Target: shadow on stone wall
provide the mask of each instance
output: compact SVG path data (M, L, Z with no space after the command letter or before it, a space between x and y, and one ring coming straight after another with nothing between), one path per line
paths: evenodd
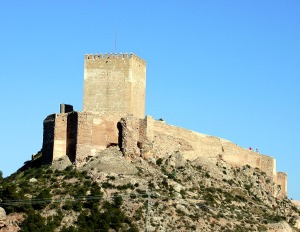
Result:
M72 112L68 114L67 121L67 142L66 153L72 163L75 162L76 158L77 137L78 131L78 113L76 112Z
M53 157L54 142L55 124L55 114L51 114L53 115L50 115L44 120L43 125L43 140L42 153L42 157L41 162L44 164L48 164L52 163Z

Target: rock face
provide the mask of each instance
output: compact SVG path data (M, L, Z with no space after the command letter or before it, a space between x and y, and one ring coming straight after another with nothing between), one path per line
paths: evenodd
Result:
M4 209L0 207L0 229L6 226L6 213Z
M96 157L92 157L88 162L83 163L82 162L80 168L78 164L78 167L82 170L89 172L87 173L99 172L120 174L124 174L133 175L137 173L137 169L136 168L130 161L126 160L124 160L124 158L121 153L117 147L110 147L103 151L97 156Z
M296 206L297 207L300 209L300 201L298 200L292 200L292 201Z
M63 170L67 167L73 164L71 163L70 159L66 156L58 160L55 160L52 164L52 169L55 170Z
M293 232L293 230L289 224L287 222L283 221L282 222L270 224L268 226L268 230L266 231L271 232Z
M24 220L24 215L21 213L12 213L6 216L6 225L5 223L4 227L0 228L0 232L16 232L20 231L20 227L19 226Z
M136 223L141 232L146 227L144 218L140 219L139 212L142 208L145 216L147 211L143 208L143 203L138 200L138 196L151 191L151 209L148 213L150 217L150 231L167 231L171 230L178 231L220 231L224 229L231 231L238 229L242 231L265 231L282 232L295 231L291 227L298 228L299 213L290 201L286 198L281 201L270 193L278 190L278 186L271 178L257 168L253 168L248 165L240 167L235 167L225 161L221 157L211 158L200 157L192 161L185 159L184 154L178 151L171 153L165 157L152 157L147 159L143 158L143 145L138 150L122 150L126 152L130 151L132 155L122 157L122 152L116 147L111 147L102 152L97 156L92 158L78 169L87 171L89 176L102 187L104 197L108 199L115 193L116 189L121 189L125 186L130 186L123 190L124 196L128 195L132 198L124 198L124 208L127 214L136 219ZM124 121L120 123L125 128L122 132L126 135L135 127ZM128 141L123 141L124 146L129 145Z
M133 223L139 231L145 231L146 225L152 231L272 231L276 232L285 231L298 231L300 223L300 210L288 198L280 199L275 197L270 193L277 191L279 187L275 181L259 169L247 165L240 167L233 166L220 157L200 157L194 160L185 159L183 152L177 151L170 153L165 157L151 157L146 159L138 154L133 160L123 155L118 146L111 146L96 155L61 171L57 170L67 165L62 160L58 161L56 169L52 166L42 166L38 171L31 169L12 177L5 183L4 188L14 183L17 189L24 187L24 183L28 185L26 195L18 197L35 197L40 195L41 191L49 189L52 199L61 199L61 205L54 201L48 204L44 209L35 211L45 219L61 212L60 224L55 231L59 231L63 226L72 227L80 220L80 212L88 212L92 213L88 199L101 199L98 206L99 212L103 212L106 202L113 202L118 194L122 199L121 208L127 218L124 227ZM20 211L7 215L1 210L4 223L0 232L17 231L21 228L26 228L26 212ZM73 198L82 202L81 209L71 203ZM145 151L141 145L141 155ZM127 125L126 128L132 128Z

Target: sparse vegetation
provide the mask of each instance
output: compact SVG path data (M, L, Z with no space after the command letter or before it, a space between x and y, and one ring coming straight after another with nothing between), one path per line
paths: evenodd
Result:
M20 204L2 205L8 214L13 212L25 214L25 219L21 225L22 231L53 231L58 228L62 232L95 231L107 231L111 229L118 231L140 231L144 229L148 210L157 217L151 217L151 226L159 231L160 226L177 231L199 230L204 229L216 231L266 231L269 223L275 223L284 221L293 225L295 214L299 215L299 209L292 204L288 199L279 200L271 197L268 192L269 186L275 186L271 179L258 169L253 169L249 166L238 168L229 167L220 161L212 166L201 163L186 162L185 166L175 168L168 158L160 158L156 160L156 164L137 164L137 175L120 175L112 173L102 174L101 181L96 181L91 174L77 169L72 165L63 170L54 170L49 166L20 170L8 178L0 179L0 197L4 203L17 199L24 201L32 202L32 204ZM148 205L148 191L151 197L149 209ZM172 222L171 217L176 217L176 226ZM178 202L184 202L183 206L177 206ZM97 173L97 169L93 168L93 172ZM73 218L67 220L67 216Z

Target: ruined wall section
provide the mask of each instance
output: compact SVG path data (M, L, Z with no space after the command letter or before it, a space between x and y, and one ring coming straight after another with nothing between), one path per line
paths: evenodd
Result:
M97 113L108 116L111 115L115 115L118 121L122 117L128 114L132 114L139 118L144 118L145 106L146 64L143 60L132 54L129 55L125 54L114 55L116 54L105 55L99 54L101 55L85 55L84 74L84 92L83 109L84 111Z
M123 118L118 122L118 126L119 132L122 138L120 141L119 146L121 150L125 157L126 158L131 158L133 159L140 156L140 143L139 145L140 137L140 131L144 130L140 127L140 120L131 115L124 118Z
M67 139L67 115L69 115L65 113L63 114L54 114L50 115L44 120L43 125L44 129L43 136L43 163L50 163L54 160L61 158L66 155Z
M125 157L125 158L134 159L138 157L149 158L153 156L153 125L154 121L152 117L146 116L145 119L141 119L137 118L132 115L127 115L129 116L123 118L118 122L119 138L119 146Z
M277 172L277 181L276 181L279 186L280 184L280 191L278 195L279 198L283 198L287 196L288 192L287 191L287 174L284 172Z

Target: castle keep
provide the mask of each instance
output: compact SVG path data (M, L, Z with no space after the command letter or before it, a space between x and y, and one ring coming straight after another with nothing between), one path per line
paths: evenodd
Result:
M111 145L118 144L118 136L117 121L129 114L131 114L138 118L143 118L145 113L146 62L133 54L106 55L99 55L85 55L84 64L84 89L83 112L75 112L71 106L63 104L61 106L60 113L49 115L44 121L43 152L43 162L48 163L67 155L72 162L84 160L87 156L94 156L98 151L102 150Z
M163 157L179 151L185 159L194 160L201 156L210 159L221 159L234 166L250 165L254 168L258 168L265 172L269 177L281 187L279 191L273 190L273 195L277 197L283 197L287 195L287 174L276 171L276 160L271 157L240 147L227 140L191 131L170 125L162 121L155 120L149 116L145 116L146 67L146 62L133 54L102 54L98 55L85 55L84 70L84 86L83 111L74 111L72 105L61 104L60 113L52 114L46 117L44 124L42 158L44 163L50 163L63 157L68 156L71 161L79 164L87 158L95 155L110 146L119 146L126 159L133 159L140 157L145 159Z
M139 118L143 118L145 115L145 98L146 76L146 62L132 54L128 58L128 55L109 55L111 56L105 55L85 55L84 78L84 90L83 111L98 113L102 115L111 116L115 117L119 119L129 113Z

